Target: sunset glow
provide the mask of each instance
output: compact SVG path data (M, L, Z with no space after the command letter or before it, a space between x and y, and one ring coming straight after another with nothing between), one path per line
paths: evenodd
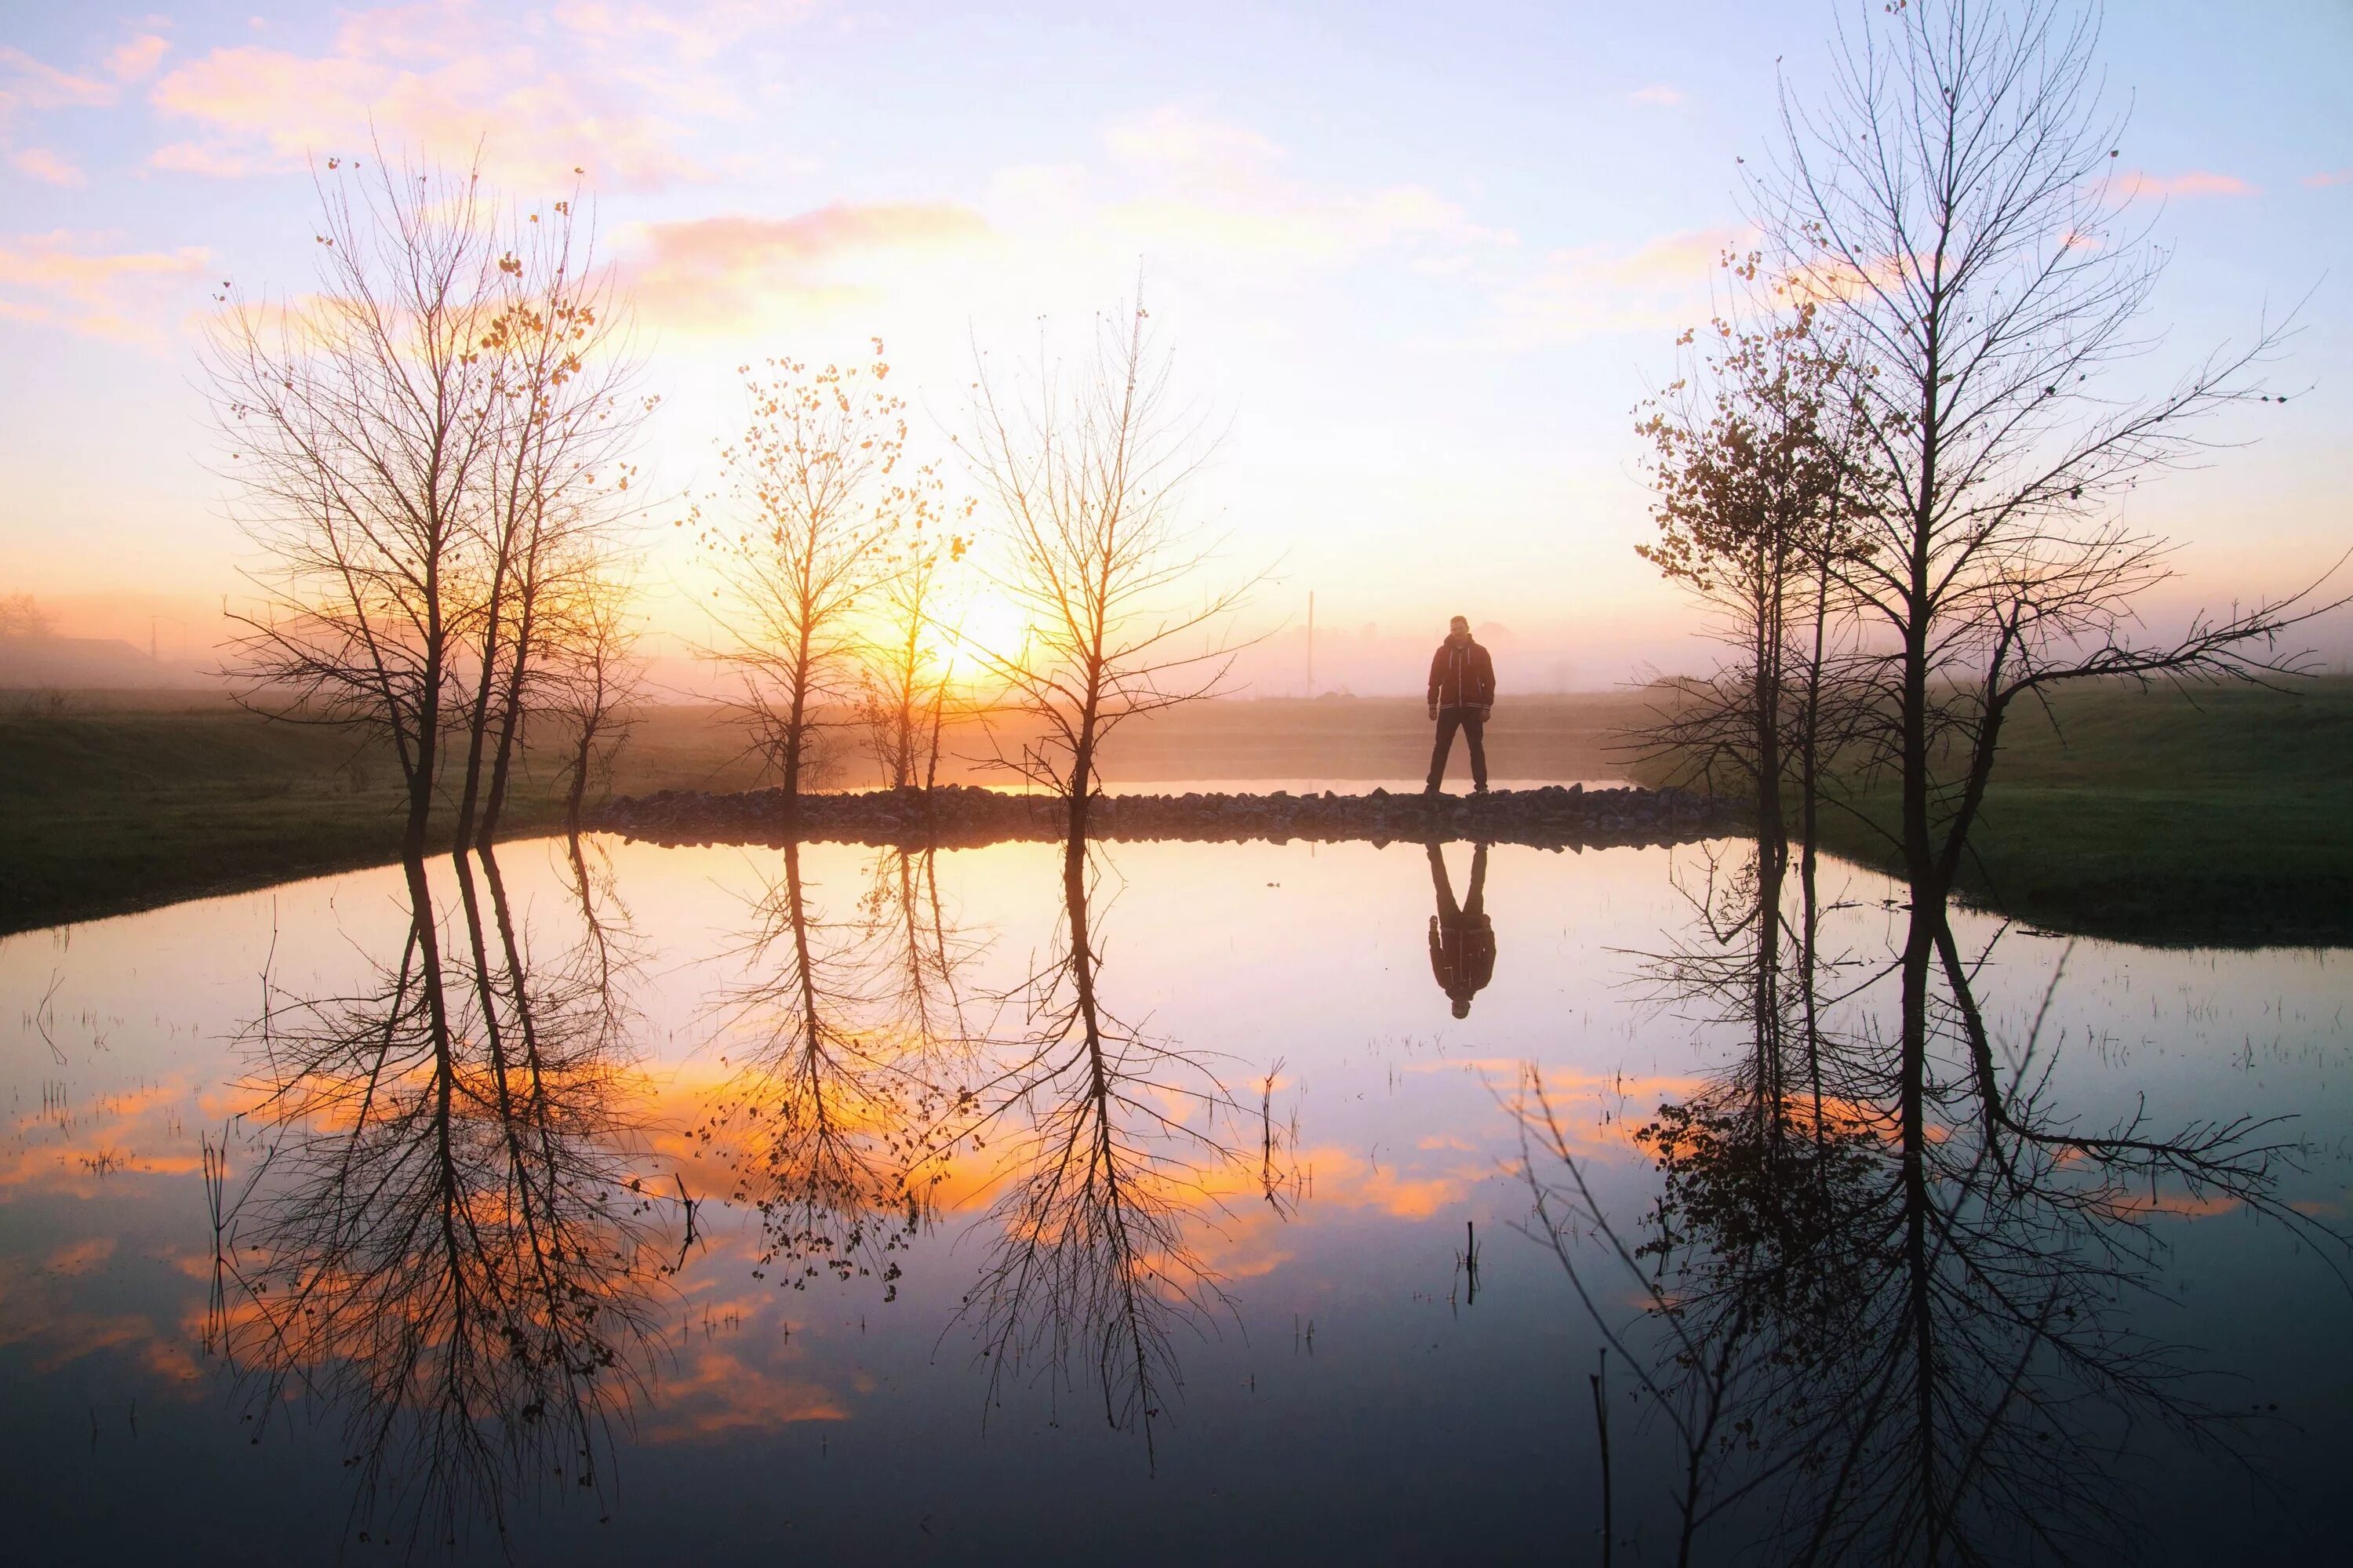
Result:
M482 162L501 195L526 206L585 190L663 409L645 433L646 616L668 679L698 685L695 567L668 520L714 483L713 440L733 427L734 365L776 352L818 362L886 338L923 457L952 461L977 348L1007 362L1144 287L1179 357L1181 386L1221 437L1194 499L1240 570L1274 569L1248 609L1250 690L1303 690L1306 594L1314 591L1324 683L1362 691L1410 690L1419 650L1457 607L1508 641L1521 687L1592 689L1701 659L1689 613L1631 553L1651 531L1630 427L1633 404L1674 374L1673 334L1710 313L1719 254L1748 241L1742 181L1766 153L1778 69L1802 88L1817 71L1811 3L1635 14L1615 7L1129 14L1107 27L1059 6L995 22L955 6L518 5L438 0L332 12L209 7L133 18L65 7L13 16L0 51L0 131L13 216L0 240L0 349L9 493L0 508L0 590L36 594L63 631L186 647L189 664L211 663L244 555L191 377L195 334L223 280L268 301L312 288L311 167L372 154ZM2298 586L2336 556L2348 519L2327 465L2352 408L2324 371L2353 352L2353 285L2324 264L2353 237L2353 142L2331 65L2353 48L2343 15L2309 7L2242 26L2216 12L2155 15L2132 6L2106 18L2108 78L2134 106L2116 184L2176 258L2154 307L2166 344L2121 380L2150 383L2299 300L2303 330L2278 377L2293 401L2216 426L2218 441L2259 443L2132 500L2130 519L2179 540L2181 577L2151 604L2155 617ZM2353 652L2342 618L2315 630L2328 658Z
M2353 1465L2353 3L2151 0L195 0L158 13L16 3L0 37L0 1516L26 1563L754 1563L1881 1565L2324 1561Z

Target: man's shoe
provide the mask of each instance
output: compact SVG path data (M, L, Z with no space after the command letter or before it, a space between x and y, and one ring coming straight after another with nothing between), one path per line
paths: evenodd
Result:
M1485 783L1478 783L1473 786L1472 794L1478 796L1483 796L1490 792L1488 787Z
M1422 795L1428 798L1439 797L1441 793L1441 786L1436 782L1426 783Z

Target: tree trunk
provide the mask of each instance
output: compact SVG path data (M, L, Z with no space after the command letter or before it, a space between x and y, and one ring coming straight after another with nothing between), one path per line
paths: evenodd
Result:
M479 678L467 717L468 734L467 758L453 842L461 847L472 842L481 779L484 743L488 728L491 696L497 679L499 641L509 550L503 544L495 561L480 649Z
M476 842L486 843L493 837L506 798L511 765L522 713L524 686L534 618L535 587L526 587L508 673L498 740L490 779L489 791ZM531 569L536 577L535 562Z

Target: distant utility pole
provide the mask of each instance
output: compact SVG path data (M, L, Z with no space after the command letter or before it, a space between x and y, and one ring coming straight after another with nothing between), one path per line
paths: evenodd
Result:
M1306 681L1307 695L1312 698L1315 695L1314 658L1314 593L1312 589L1309 594L1307 622L1306 654Z

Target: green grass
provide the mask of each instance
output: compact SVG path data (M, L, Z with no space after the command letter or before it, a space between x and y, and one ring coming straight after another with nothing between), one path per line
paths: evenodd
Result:
M2185 697L2108 688L2067 694L2057 727L2027 715L2011 730L1963 882L1965 897L2044 927L2141 941L2226 944L2353 941L2353 681L2330 679L2285 694L2232 687ZM0 932L82 919L387 860L396 853L401 802L391 763L336 732L265 720L211 700L139 707L84 700L65 715L0 714ZM1124 730L1104 760L1114 779L1417 777L1427 758L1428 723L1411 698L1216 703ZM1507 700L1489 734L1496 777L1622 778L1629 767L1613 736L1643 718L1643 695ZM760 780L717 709L673 707L652 711L623 753L611 787L625 795L669 788L740 789ZM543 832L561 820L556 768L533 757L507 815L507 833ZM1826 845L1865 863L1889 865L1884 842L1854 819L1827 813ZM1894 798L1883 790L1858 801L1865 817L1892 821ZM969 732L949 748L969 759L988 747Z
M0 932L96 917L392 859L398 854L405 801L390 756L334 729L268 720L216 702L161 711L88 704L62 715L0 714ZM623 753L614 783L625 793L668 788L741 788L753 782L753 771L736 758L737 742L708 709L661 709ZM528 757L505 813L501 837L545 831L562 821L561 769L546 758Z
M2054 705L2056 726L2037 713L2022 715L2008 735L1961 882L1966 900L2046 928L2172 946L2353 942L2353 681L2328 678L2286 693L2237 686L2182 694L2106 687L2066 693ZM1826 812L1824 842L1844 854L1894 869L1884 841L1860 821ZM1892 824L1896 808L1893 791L1879 789L1858 801L1864 818Z

